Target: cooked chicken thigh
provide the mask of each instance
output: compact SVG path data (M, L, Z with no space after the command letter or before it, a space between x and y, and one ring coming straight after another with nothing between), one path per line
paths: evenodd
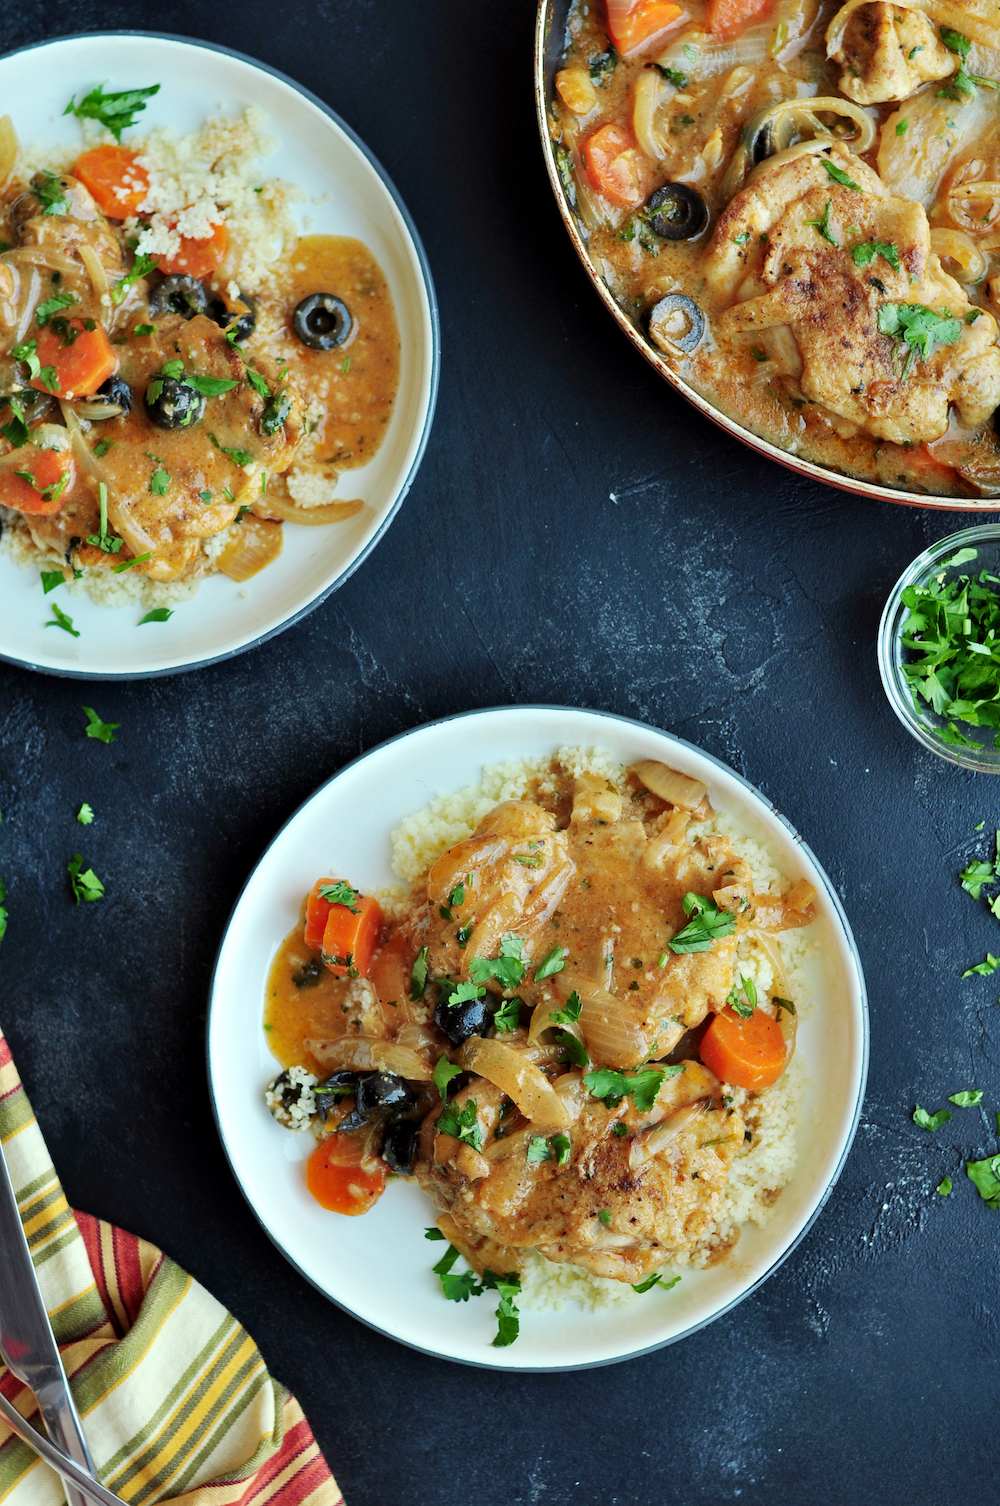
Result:
M857 103L867 105L904 99L929 80L943 79L956 71L959 59L942 44L930 20L919 11L904 6L877 1L856 8L848 21L838 49L829 54L845 69L838 83L843 94ZM839 29L836 17L830 28L831 33Z

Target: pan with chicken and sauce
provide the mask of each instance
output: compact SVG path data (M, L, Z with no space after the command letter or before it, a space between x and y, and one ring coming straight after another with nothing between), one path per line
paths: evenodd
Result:
M539 20L554 65L545 110L552 163L578 249L624 324L666 372L741 428L790 457L839 473L852 484L985 503L1000 497L1000 448L992 419L1000 399L1000 112L1000 7L995 0L908 0L901 4L827 0L600 0L548 0Z
M213 570L243 582L278 556L284 523L327 524L355 514L364 502L333 497L339 474L369 461L386 433L398 381L399 343L391 297L379 267L361 241L339 236L298 235L286 207L299 195L293 186L257 177L256 158L273 147L252 112L236 120L217 119L181 141L161 131L129 148L120 138L156 87L109 96L96 89L77 106L95 141L57 172L28 162L7 116L0 123L0 518L21 541L20 562L46 567L45 586L78 579L100 601L122 577L183 595Z
M307 1164L307 1187L322 1205L341 1214L363 1214L380 1198L389 1176L414 1176L435 1207L439 1233L452 1247L439 1268L446 1296L501 1279L514 1289L533 1258L648 1290L665 1264L717 1261L740 1235L727 1215L727 1186L735 1164L746 1174L770 1096L782 1093L795 1043L798 987L789 978L778 937L813 920L814 888L763 881L737 839L719 831L704 784L648 759L619 774L554 761L526 779L521 797L496 804L461 841L440 852L406 900L381 903L338 877L318 880L270 970L265 1017L268 1045L283 1067L265 1094L272 1114L290 1129L312 1128L319 1142ZM789 1171L770 1179L763 1163L757 1174L768 1199L775 1199ZM450 1270L460 1252L472 1269L459 1277Z

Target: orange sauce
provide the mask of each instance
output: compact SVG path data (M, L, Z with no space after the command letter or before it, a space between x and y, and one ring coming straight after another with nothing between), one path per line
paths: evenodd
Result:
M269 1047L283 1067L301 1065L322 1079L328 1073L305 1046L308 1039L336 1039L345 1033L347 1018L347 981L336 977L322 964L320 953L307 947L304 940L304 928L301 920L282 943L271 967L266 988L264 1022Z

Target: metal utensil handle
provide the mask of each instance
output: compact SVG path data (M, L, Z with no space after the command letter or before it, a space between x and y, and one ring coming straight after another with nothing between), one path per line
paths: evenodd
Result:
M36 1393L40 1412L52 1444L67 1456L89 1476L94 1474L93 1465L76 1408L67 1382L63 1385L42 1386ZM73 1488L64 1481L67 1506L88 1506L79 1492Z
M16 1435L37 1453L47 1463L60 1474L67 1486L67 1497L74 1486L73 1495L79 1492L97 1506L122 1506L121 1500L98 1481L89 1476L85 1469L34 1430L7 1399L0 1392L0 1412Z

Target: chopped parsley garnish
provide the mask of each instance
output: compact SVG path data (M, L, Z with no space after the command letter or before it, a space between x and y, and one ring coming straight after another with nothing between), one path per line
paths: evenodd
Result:
M952 1119L952 1115L950 1111L942 1109L931 1115L918 1104L912 1115L913 1121L917 1126L933 1132Z
M279 389L271 397L265 408L260 421L261 430L268 435L273 435L284 425L290 414L292 405L291 398L285 389ZM257 374L248 371L248 376L256 376Z
M58 175L42 170L32 178L31 186L42 208L42 215L64 215L69 213L70 204Z
M13 358L28 365L29 375L31 380L39 379L41 370L37 352L37 339L33 339L13 346L10 353Z
M8 400L12 416L7 424L0 426L0 431L6 438L14 449L20 448L29 441L30 434L25 419L23 403L18 397L11 395Z
M603 86L607 81L607 76L613 72L619 60L618 54L614 46L610 44L604 53L592 56L588 62L588 69L593 83Z
M341 373L345 375L349 373L351 367L352 359L351 355L347 355L341 364Z
M108 522L107 483L99 482L98 487L100 513L99 524L99 534L88 536L87 542L96 547L106 554L119 552L123 546L124 541L120 538L109 533Z
M444 1241L445 1235L435 1226L425 1228L424 1236L426 1240L433 1241Z
M895 271L901 270L901 263L898 249L894 243L874 240L853 247L851 255L855 264L860 270L868 267L877 256L881 255Z
M310 958L299 967L294 970L291 975L294 986L300 990L317 986L323 974L323 969L320 963L314 958Z
M962 973L960 977L965 978L976 975L981 976L990 976L1000 965L1000 957L995 957L988 952L984 961L969 968Z
M716 940L730 935L736 930L736 917L728 911L719 909L713 900L688 891L682 901L685 914L691 917L688 924L669 941L668 946L675 954L709 951Z
M148 551L140 555L135 556L111 567L113 573L122 573L130 569L139 564L146 562L152 558L152 552Z
M67 866L71 887L76 903L97 901L104 896L104 886L92 869L83 870L82 866L83 860L81 854L75 854Z
M1000 1155L992 1155L977 1161L966 1161L965 1165L967 1174L988 1206L1000 1212Z
M654 63L654 66L664 79L672 83L679 89L684 89L687 85L689 81L688 76L679 70L667 67Z
M104 94L103 85L99 85L84 96L78 104L73 96L64 111L64 115L71 113L81 119L95 119L107 128L120 144L122 131L132 126L138 114L146 108L146 101L156 94L160 88L159 84L148 87Z
M424 997L428 976L428 946L423 946L413 964L411 972L411 982L409 996L410 1002L418 1002Z
M345 881L341 880L332 884L321 886L318 892L320 896L329 903L344 906L356 915L360 913L354 902L362 896Z
M751 239L751 232L747 231L736 234L732 238L733 242L738 245L744 245ZM806 222L811 223L815 222Z
M897 123L895 129L895 133L897 137L901 137L907 132L909 124L908 116Z
M826 158L822 158L821 163L831 179L840 185L855 191L861 192L860 186L842 169L834 163Z
M936 92L936 97L948 99L961 102L975 95L976 85L994 89L999 88L996 81L966 72L965 66L972 44L969 38L946 26L940 26L941 39L945 46L960 59L959 67L950 82Z
M564 1132L559 1132L551 1137L550 1144L558 1167L568 1164L571 1152L571 1143L569 1138Z
M102 438L94 445L92 453L97 458L101 458L109 449L113 447L116 442L114 441Z
M574 989L570 994L563 1009L550 1012L549 1019L551 1023L559 1025L578 1023L582 1010L582 1001L578 992Z
M583 1083L594 1097L611 1100L616 1104L627 1095L631 1095L636 1108L641 1113L646 1113L651 1109L664 1081L679 1074L684 1068L679 1065L667 1065L641 1069L627 1077L621 1072L608 1068L601 1068L584 1075Z
M120 728L121 724L103 722L92 707L82 706L88 721L85 731L86 736L108 744L115 741L114 732Z
M448 1085L454 1077L461 1075L462 1069L451 1062L446 1055L442 1055L436 1064L433 1073L433 1081L443 1102L448 1098Z
M7 893L6 886L0 880L0 943L2 943L6 931L8 920L8 912L4 904L7 897Z
M57 626L76 638L80 636L79 631L74 628L72 618L62 611L58 604L52 603L53 619L46 622L45 626Z
M534 981L539 982L563 970L565 961L569 954L569 948L556 946L543 960L535 972Z
M772 998L772 1002L776 1010L779 1014L782 1009L793 1015L797 1014L796 1006L793 1001L774 995Z
M639 1283L633 1285L633 1290L641 1295L650 1290L657 1284L662 1284L663 1290L670 1290L680 1282L681 1278L679 1274L667 1280L660 1272L652 1274Z
M540 1164L552 1158L552 1152L548 1142L543 1136L534 1136L528 1142L526 1153L526 1159L529 1164Z
M832 201L827 201L823 214L819 219L807 220L806 225L816 228L821 237L834 246L839 247L840 243L833 234L830 223L830 213L832 206Z
M79 301L77 295L67 291L55 293L50 297L39 304L36 309L36 321L39 327L44 327L53 315Z
M926 584L905 587L901 599L910 612L902 624L901 643L908 656L901 666L918 712L921 698L941 717L958 719L975 727L991 727L1000 731L1000 597L995 588L1000 582L984 570L973 576L962 574L947 581L944 571L976 558L976 550L963 549L946 562ZM972 863L961 873L962 885L975 899L994 871L988 864ZM938 732L946 740L982 747L958 732L953 721L948 722L949 733Z
M537 869L542 867L544 860L543 854L513 854L513 860L523 867L533 869Z
M76 819L79 824L86 825L92 824L94 820L94 813L92 808L89 803L84 802L81 806L76 815Z
M924 305L886 302L879 307L877 320L879 332L896 339L909 350L901 378L904 382L918 354L922 360L927 360L935 347L954 344L962 336L963 320L953 317L947 309L940 314Z
M471 922L465 926L457 929L456 938L460 950L465 948L474 930L474 924Z
M962 1090L952 1095L948 1095L948 1101L962 1108L977 1107L982 1101L984 1095L982 1090Z
M156 268L161 258L157 254L139 253L136 257L131 271L115 285L111 292L111 298L113 305L117 306L121 304L134 284Z
M604 1227L609 1227L612 1221L612 1216L610 1210L606 1209L602 1209L597 1215L600 1222Z
M160 466L152 472L149 483L149 492L157 496L165 496L169 489L173 477Z
M457 1007L463 1003L470 1002L483 997L486 989L471 981L456 983L449 980L442 980L439 985L441 993L441 999L446 1007Z
M252 463L254 458L252 452L235 447L230 448L222 445L213 433L209 433L209 438L215 447L227 455L237 466L244 467Z
M157 327L149 323L139 323L133 327L133 335L137 337L145 337L153 335L157 332Z
M484 984L490 979L495 979L505 989L517 988L524 979L526 968L523 958L523 945L520 937L510 933L501 937L499 958L474 958L469 965L470 978L477 984Z
M43 594L48 594L52 591L65 583L65 576L61 569L48 571L44 570L40 571L41 580L43 587Z
M497 1033L511 1032L519 1028L521 999L515 996L508 1000L505 1000L493 1017L493 1022Z
M470 1145L476 1152L481 1152L483 1147L483 1132L477 1116L477 1105L475 1100L469 1099L459 1112L452 1103L446 1104L437 1123L437 1132L451 1135L463 1143Z
M14 474L27 483L46 501L52 501L57 500L65 489L69 479L69 470L63 472L58 481L53 483L46 487L40 487L32 473L28 471L15 470Z
M171 609L161 607L152 610L144 615L139 621L139 625L143 625L151 623L162 623L168 621L173 614Z
M237 387L238 381L231 379L226 379L194 373L189 373L182 377L185 384L206 397L212 397L220 395ZM173 365L180 363L167 363Z
M755 346L751 346L750 351L752 358L760 363L771 361L771 356L765 351Z
M753 980L741 974L739 987L734 986L727 998L727 1003L741 1019L750 1019L753 1015L757 1006L758 999L757 990ZM742 989L743 998L739 997Z
M945 1197L949 1195L953 1189L953 1185L950 1176L945 1175L942 1180L935 1189L935 1192Z

